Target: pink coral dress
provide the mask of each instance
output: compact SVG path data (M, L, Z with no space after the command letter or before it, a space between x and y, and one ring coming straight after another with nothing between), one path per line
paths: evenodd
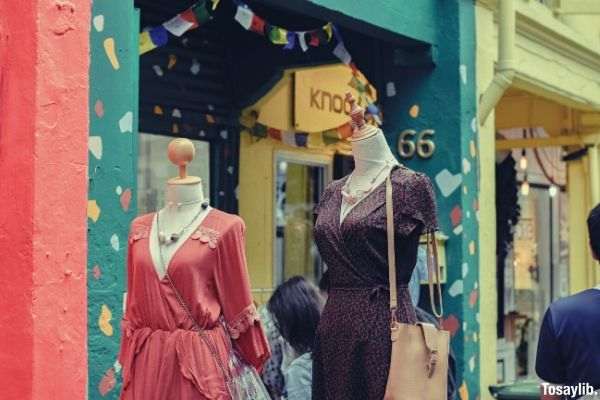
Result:
M168 273L195 318L214 345L208 346L192 328L193 324L179 303L166 277L160 279L154 267L149 248L149 237L154 214L143 215L133 220L130 231L127 263L128 285L126 309L122 324L122 340L119 360L122 366L123 385L121 395L121 400L225 400L230 399L223 376L213 353L217 352L224 366L228 364L231 337L240 357L259 370L271 354L251 296L244 249L244 222L238 217L212 208L198 228L175 253L167 267Z

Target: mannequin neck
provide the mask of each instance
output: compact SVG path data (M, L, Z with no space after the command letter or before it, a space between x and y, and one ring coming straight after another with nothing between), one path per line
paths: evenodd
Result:
M165 190L165 199L167 206L172 205L193 203L195 202L200 203L205 199L202 186L202 181L190 184L175 184L167 183Z
M391 151L385 138L381 130L377 134L362 140L352 141L352 149L355 165L355 170L357 174L361 175L375 168L378 169L384 164L389 163L396 166L399 163Z

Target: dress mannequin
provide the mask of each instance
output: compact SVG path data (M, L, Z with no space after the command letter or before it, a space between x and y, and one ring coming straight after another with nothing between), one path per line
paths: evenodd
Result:
M347 98L351 105L352 109L351 113L353 133L350 139L352 146L352 151L355 164L355 168L347 182L343 191L344 200L341 205L340 224L350 211L375 188L384 182L392 167L399 164L389 147L382 131L374 126L366 124L364 118L364 109L358 107L353 96L347 93Z
M119 361L122 367L122 385L120 400L151 400L184 399L188 400L229 399L230 382L237 389L255 393L266 392L255 370L260 370L271 354L252 297L245 255L245 224L240 217L209 207L203 194L200 178L186 175L186 165L194 159L194 146L188 139L176 139L168 145L169 160L179 167L179 176L168 180L166 188L167 206L158 212L138 216L131 222L127 254L127 295L124 315L121 324L122 331Z
M179 176L169 179L166 184L165 192L166 206L154 216L149 237L151 257L158 276L162 279L169 263L176 252L208 214L210 209L203 193L201 178L187 175L187 164L193 160L195 153L194 144L187 139L175 139L168 145L168 156L171 162L179 167ZM164 234L157 234L157 216L160 220L160 231ZM164 266L160 256L159 246L162 246ZM171 240L171 234L180 235L176 240ZM160 243L159 235L164 237L164 243Z

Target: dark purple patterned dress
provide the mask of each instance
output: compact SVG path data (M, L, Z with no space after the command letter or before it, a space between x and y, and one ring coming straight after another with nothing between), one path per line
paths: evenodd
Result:
M318 330L315 350L313 354L313 400L378 400L383 398L387 381L391 353L386 227L385 196L385 182L376 188L349 212L340 225L340 213L342 200L341 189L347 177L328 185L315 211L318 215L314 230L317 245L329 271L331 288ZM392 173L393 194L399 306L398 315L400 322L415 323L416 318L408 290L408 283L415 265L420 235L426 230L435 230L437 226L434 192L428 176L399 166Z

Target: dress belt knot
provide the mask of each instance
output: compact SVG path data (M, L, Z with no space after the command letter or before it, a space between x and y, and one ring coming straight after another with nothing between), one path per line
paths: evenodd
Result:
M371 289L369 296L369 300L372 301L379 300L379 299L382 295L389 296L388 293L389 293L389 289L387 286L383 285L377 285Z

